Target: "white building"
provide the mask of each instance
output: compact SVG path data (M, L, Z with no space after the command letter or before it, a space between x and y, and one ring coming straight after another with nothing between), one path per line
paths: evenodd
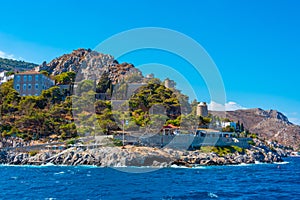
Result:
M2 84L8 81L9 80L14 78L14 75L7 76L7 74L6 76L7 71L2 71L4 72L0 72L0 84Z
M233 128L236 129L236 123L234 122L221 122L222 129L223 128L229 127L228 126Z

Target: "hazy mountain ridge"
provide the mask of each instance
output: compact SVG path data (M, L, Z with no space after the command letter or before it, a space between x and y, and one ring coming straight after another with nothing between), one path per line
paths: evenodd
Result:
M300 126L294 124L290 122L286 116L280 112L276 110L265 110L258 108L253 109L249 109L232 111L227 111L225 116L224 112L216 111L210 111L211 114L224 118L225 117L236 122L239 121L244 124L245 128L254 133L258 133L258 135L269 140L276 140L284 145L291 146L296 149L299 149L300 139Z
M4 58L0 58L0 72L3 71L23 71L30 70L37 66L39 65L33 63L22 61L15 60L11 59Z

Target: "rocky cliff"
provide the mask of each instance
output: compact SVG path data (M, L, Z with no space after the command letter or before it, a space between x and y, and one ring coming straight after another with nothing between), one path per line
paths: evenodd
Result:
M76 76L77 81L86 79L99 80L101 76L104 72L108 72L110 78L114 83L118 82L122 79L127 75L131 73L139 73L141 72L132 65L133 64L123 63L119 64L114 58L113 56L107 54L103 54L89 49L81 49L83 48L72 51L70 54L65 54L55 59L48 63L45 62L41 65L36 68L37 71L41 71L44 70L48 72L53 75L57 75L63 72L73 71L77 73L77 78Z
M275 140L286 146L292 146L295 150L300 148L300 126L292 124L285 115L275 110L263 110L259 108L255 108L257 109L252 109L231 111L227 111L225 116L223 112L213 111L209 111L214 115L224 118L228 118L236 122L239 121L244 124L245 129L247 129L253 133L258 133L260 136L269 140Z
M27 152L5 151L0 151L0 164L27 165L40 165L50 163L56 165L95 165L103 167L139 166L164 167L168 167L174 164L191 167L195 165L200 165L204 166L211 165L229 165L247 163L247 164L259 162L267 163L282 162L282 157L287 156L283 149L271 149L259 140L254 140L255 145L243 152L237 152L224 155L219 155L216 153L204 153L200 151L183 151L172 149L163 149L148 147L144 147L128 146L124 149L120 147L101 147L84 151L80 148L70 148L62 152L58 153L51 151L41 151L35 155L31 155Z

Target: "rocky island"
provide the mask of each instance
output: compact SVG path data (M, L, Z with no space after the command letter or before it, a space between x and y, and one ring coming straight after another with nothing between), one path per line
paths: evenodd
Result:
M145 76L131 64L118 62L113 56L99 53L88 49L79 49L48 62L44 62L33 70L24 72L8 72L14 78L0 85L1 120L0 163L16 165L43 165L47 164L62 165L92 165L104 167L130 166L167 167L174 165L191 167L198 165L226 165L247 164L260 162L267 163L282 162L284 157L291 151L299 149L300 128L296 125L291 124L284 115L274 110L266 111L259 109L245 110L223 113L208 111L206 103L200 103L195 100L190 102L188 97L175 87L175 82L169 79L162 81L156 78L152 74ZM170 148L165 140L175 135L183 135L195 141L185 148ZM83 137L110 136L112 139L105 143L78 143ZM156 139L146 139L142 141L138 138L132 139L132 133L139 133L147 138L154 134L158 135ZM126 143L121 144L120 132L124 134L124 126L126 130ZM208 138L220 138L219 142L213 143L204 140ZM47 84L39 85L39 80L48 80ZM120 110L124 107L126 99L127 110Z

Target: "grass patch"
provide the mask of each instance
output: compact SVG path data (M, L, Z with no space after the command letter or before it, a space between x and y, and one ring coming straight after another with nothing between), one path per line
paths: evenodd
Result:
M123 146L123 142L121 140L117 139L112 138L114 139L112 139L114 146Z
M66 141L67 146L68 145L72 145L76 143L76 139L73 138Z
M209 153L213 152L219 155L219 156L223 156L229 154L237 152L242 153L244 153L244 149L240 147L232 145L232 146L219 147L211 146L205 146L200 148L200 152L205 153Z
M113 138L108 138L108 142L107 142L106 146L112 147L119 146L123 146L123 144L122 140L117 139Z
M203 153L208 153L215 152L215 148L217 147L211 146L202 146L201 148L200 146L200 151Z
M29 150L29 155L30 157L34 156L40 152L37 150L31 150L30 152Z
M251 134L250 137L250 138L254 138L252 139L257 138L259 137L255 134Z

